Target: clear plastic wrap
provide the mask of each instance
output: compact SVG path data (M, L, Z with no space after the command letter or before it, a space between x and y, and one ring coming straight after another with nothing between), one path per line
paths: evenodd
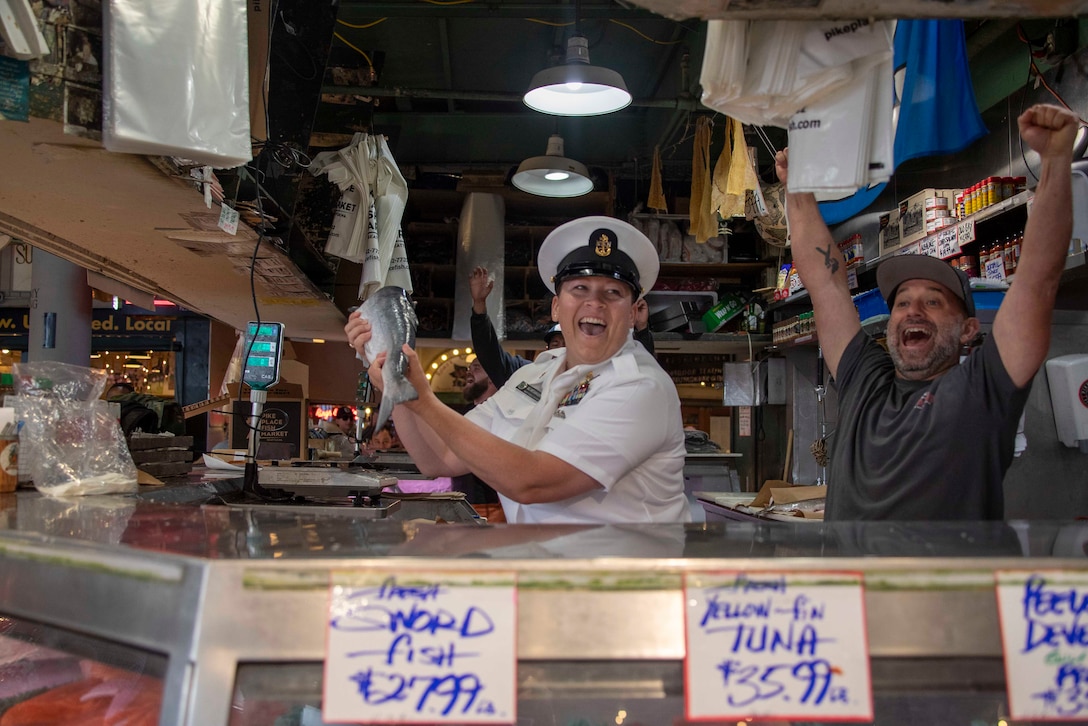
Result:
M138 0L113 0L102 4L104 43L102 142L108 151L177 156L220 168L233 168L252 159L249 116L247 9L245 0L160 0L151 3Z
M28 458L32 482L39 492L54 497L124 493L137 491L137 471L117 419L110 412L107 402L99 400L106 386L106 371L49 361L14 364L17 415L22 425L20 432L20 455Z

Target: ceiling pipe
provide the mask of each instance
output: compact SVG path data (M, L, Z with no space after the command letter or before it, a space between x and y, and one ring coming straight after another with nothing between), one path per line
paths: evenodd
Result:
M378 87L335 85L324 85L320 91L324 94L353 95L379 97L501 102L522 105L522 96L518 94L434 89L413 89L397 87ZM631 102L630 107L692 110L706 110L698 100L693 98L679 98L675 99L636 99Z
M416 0L405 2L374 2L370 0L341 0L339 17L343 20L410 17L487 18L510 18L569 19L573 9L573 5L535 2L512 2L505 0L500 3L465 3L454 5L421 3ZM643 19L666 20L663 16L644 8L624 7L609 1L598 3L582 3L578 13L582 19Z

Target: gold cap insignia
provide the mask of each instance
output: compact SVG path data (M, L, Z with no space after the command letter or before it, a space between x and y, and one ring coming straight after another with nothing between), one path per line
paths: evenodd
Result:
M612 237L606 232L602 231L596 240L594 250L597 256L602 257L607 257L612 253L613 241Z

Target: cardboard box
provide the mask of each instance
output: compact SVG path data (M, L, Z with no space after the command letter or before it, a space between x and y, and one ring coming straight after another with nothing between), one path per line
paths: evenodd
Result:
M952 189L926 188L900 202L899 207L901 245L911 244L927 236L925 225L925 200L934 197L944 197L948 199L950 210L954 204L955 196L962 190Z
M258 459L288 459L305 457L307 453L305 446L308 441L307 430L308 426L306 406L302 385L282 382L270 388L259 425L260 430L257 455ZM248 386L243 388L241 400L238 400L238 383L228 384L228 390L233 397L233 411L230 440L233 449L249 449L248 424L251 409Z
M901 247L902 241L900 230L900 220L898 207L897 207L879 216L878 246L878 255L881 257Z
M724 293L720 301L708 310L701 318L707 332L715 332L731 319L741 313L746 303L742 297L731 293Z

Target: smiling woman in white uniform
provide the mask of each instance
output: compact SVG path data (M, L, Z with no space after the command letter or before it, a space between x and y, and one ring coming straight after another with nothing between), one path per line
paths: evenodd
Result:
M420 394L419 400L397 405L393 414L400 437L420 470L431 477L473 473L499 491L508 523L686 522L691 518L683 484L684 444L679 400L673 382L646 350L633 340L634 304L655 282L660 265L652 243L634 227L615 218L596 216L574 220L555 229L544 241L537 260L542 279L553 292L552 316L565 333L566 348L541 352L532 364L522 367L491 399L462 417L433 396L415 353L409 351L409 379ZM360 352L370 336L370 325L353 312L345 329L350 343ZM384 357L379 356L370 380L379 380Z

